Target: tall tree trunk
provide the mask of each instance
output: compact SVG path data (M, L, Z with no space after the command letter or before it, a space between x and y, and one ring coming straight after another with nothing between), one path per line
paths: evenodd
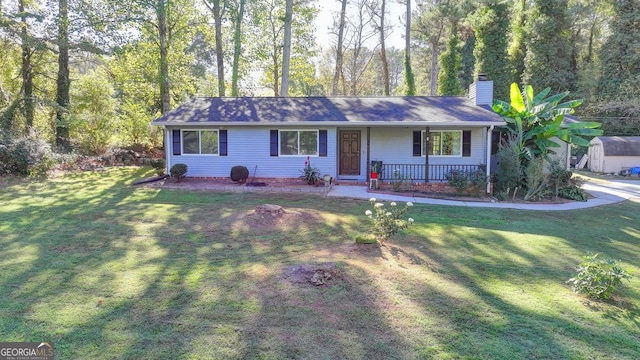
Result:
M341 9L339 27L338 34L338 38L336 50L336 66L333 79L332 86L332 95L334 96L338 94L339 83L343 70L343 57L344 51L343 47L344 37L345 20L347 0L341 0Z
M167 11L167 4L165 0L159 0L156 4L156 13L158 24L158 29L160 52L160 83L161 107L161 113L164 114L170 110L170 86L169 79L168 56L168 35L167 28L168 30Z
M439 69L438 65L439 59L439 41L435 44L432 43L432 47L430 77L430 96L437 96L438 75Z
M215 27L215 37L216 55L217 65L218 87L218 92L221 97L225 96L225 88L224 65L224 58L222 40L222 20L221 15L220 0L213 0L213 11Z
M596 23L594 22L591 26L590 28L588 45L587 50L587 54L584 61L589 64L592 62L593 58L594 37L596 27Z
M414 75L412 71L411 64L411 56L410 52L411 40L411 0L406 0L406 13L405 36L405 47L404 68L405 74L406 96L413 96L416 94L415 81Z
M579 28L571 35L573 35L571 39L571 46L570 67L571 71L575 73L576 75L578 72L578 64L579 58L578 60L580 50L578 47L578 41L580 37L581 33L581 29Z
M21 32L22 64L21 71L23 83L22 85L23 89L25 107L24 108L24 112L26 123L27 130L33 126L34 114L33 79L33 72L31 60L32 51L29 46L29 42L27 30L28 25L26 19L25 4L25 0L19 0L19 9L21 21Z
M517 8L514 22L512 39L509 51L510 59L514 73L511 81L521 84L522 82L522 78L525 68L525 58L527 50L526 48L527 38L525 33L525 29L527 18L527 0L519 0L518 4L514 4Z
M274 52L272 56L273 64L273 86L274 96L278 96L279 94L279 89L280 85L279 78L280 80L279 67L279 60L278 55L279 47L277 43L277 39L274 39L273 50Z
M390 83L388 63L386 54L385 39L385 18L386 4L386 0L382 0L381 4L380 25L379 31L380 35L380 47L381 45L380 54L382 66L383 86L384 86L383 91L385 96L390 96Z
M283 48L282 69L282 79L280 95L284 97L288 96L289 78L290 67L291 45L291 34L292 20L293 4L293 0L286 0L285 14L284 23L284 44Z
M69 40L68 27L69 23L68 14L68 4L67 0L59 0L58 29L58 67L56 97L57 106L56 113L56 144L64 151L70 150L69 131L67 120L68 108L70 101L69 57Z
M244 12L245 0L240 0L238 12L236 18L235 28L234 35L234 50L232 70L232 96L239 96L238 82L239 66L239 61L242 49L241 50L242 40L242 20Z

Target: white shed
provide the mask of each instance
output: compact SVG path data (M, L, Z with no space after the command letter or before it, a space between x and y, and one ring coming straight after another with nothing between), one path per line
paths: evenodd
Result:
M633 167L640 166L640 136L600 136L591 140L588 152L588 161L589 167L592 172L605 173L618 173L626 169Z

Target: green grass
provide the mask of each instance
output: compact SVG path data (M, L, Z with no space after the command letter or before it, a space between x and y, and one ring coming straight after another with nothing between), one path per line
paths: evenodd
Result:
M364 359L420 358L455 359L638 359L640 348L640 203L628 202L604 207L566 212L538 212L415 205L409 214L417 223L381 247L354 244L354 234L366 232L368 202L307 195L230 194L165 190L129 186L130 182L152 175L152 170L129 168L74 174L42 182L0 181L0 341L54 341L57 359L240 359L251 358ZM598 302L573 293L565 282L575 274L574 268L589 250L619 261L635 275L607 302ZM285 274L292 265L333 263L339 271L328 286L316 287L307 283L290 281ZM272 203L303 213L286 221L258 218L251 213L257 204Z

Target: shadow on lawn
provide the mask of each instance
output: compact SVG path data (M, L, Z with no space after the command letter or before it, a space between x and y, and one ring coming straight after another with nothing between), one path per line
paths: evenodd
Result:
M94 296L76 297L71 293L83 282L78 277L81 272L121 258L126 254L127 248L114 246L115 238L131 232L128 226L115 221L105 212L118 208L117 204L130 193L125 185L138 176L138 172L121 172L119 177L105 176L83 173L70 175L66 178L43 182L33 182L5 187L0 194L0 202L12 207L0 220L0 237L3 248L3 257L10 266L3 266L0 281L0 288L9 289L0 299L3 322L2 338L18 341L57 341L56 350L63 354L67 345L63 339L69 328L73 328L88 309L96 305ZM92 280L102 282L108 281L110 276L103 276ZM64 320L56 321L58 316L65 316ZM115 235L112 239L104 234ZM62 315L69 307L73 309Z
M0 243L5 247L4 262L13 266L1 266L0 288L10 290L0 296L0 337L8 341L53 341L60 358L173 358L194 357L232 359L264 357L281 358L361 358L384 359L419 356L465 358L558 358L587 357L572 351L568 344L578 343L598 354L597 344L617 344L620 355L630 353L626 344L612 340L618 333L568 320L574 309L562 309L567 315L560 318L510 303L488 286L492 278L517 284L531 278L542 285L570 277L577 258L570 254L596 249L610 255L629 257L633 251L602 239L637 246L637 214L629 210L630 227L608 234L599 229L562 228L552 224L557 214L536 214L536 219L527 219L528 212L485 211L480 215L469 210L416 206L417 221L426 224L426 232L437 226L447 228L441 242L430 241L426 234L414 234L387 244L388 252L373 251L365 255L380 264L379 275L385 276L387 262L402 262L402 272L413 267L426 268L440 279L460 287L471 297L457 296L439 284L398 272L398 279L377 279L362 264L354 265L341 246L365 223L353 215L354 207L363 215L368 202L319 200L318 196L278 196L282 206L319 210L325 217L313 224L295 223L280 227L252 229L239 214L274 196L253 194L216 194L130 188L128 183L144 177L146 169L100 174L78 174L50 183L8 186L0 191L0 202L13 204L9 222L0 218ZM324 247L335 260L341 276L327 287L287 283L278 276L281 267L302 261L301 253L312 253ZM407 314L409 327L394 324L394 301L381 294L384 285L391 284L421 312L433 315L433 326L426 326ZM500 233L520 229L526 235L559 236L558 252L548 258L527 251ZM604 316L619 321L630 319L638 326L638 310L631 305L619 313L603 310ZM583 222L598 212L572 212ZM19 258L31 250L34 257ZM479 229L469 233L466 225ZM459 224L464 217L470 224Z
M2 263L11 263L11 255L19 259L11 269L1 265L0 287L9 290L0 297L0 333L5 340L53 341L59 358L177 358L190 356L222 359L270 356L277 358L319 357L346 358L398 358L406 345L372 303L371 295L344 265L341 281L334 286L318 288L310 285L293 286L278 279L272 264L286 264L292 262L292 254L313 249L319 239L309 238L309 234L321 234L326 242L342 241L352 229L339 209L332 208L337 217L326 219L332 225L318 231L307 224L296 224L288 234L280 230L255 232L240 225L243 220L232 217L234 212L250 210L261 198L255 195L215 195L131 189L127 184L144 176L145 170L114 170L117 174L78 174L54 181L8 187L0 195L0 201L11 202L12 210L8 222L0 220L1 242L5 248ZM280 201L295 206L313 206L317 198L283 196ZM20 259L27 252L32 252L28 259ZM336 297L345 304L336 307Z
M571 290L562 283L575 274L572 267L581 260L572 255L577 252L600 251L617 258L630 255L622 244L637 244L639 240L626 229L605 235L614 239L617 244L599 241L605 234L598 227L588 230L592 236L575 238L582 223L577 221L575 231L571 228L557 229L553 223L553 215L544 215L531 221L549 222L549 226L541 227L523 237L521 241L530 241L527 250L517 243L500 235L500 231L514 231L514 223L505 217L505 224L470 233L466 227L454 224L440 212L440 221L429 224L448 228L438 242L431 241L428 237L416 238L404 243L406 249L410 248L437 268L453 283L463 285L465 293L453 298L449 292L426 282L413 283L406 291L425 308L434 309L443 329L436 337L447 338L452 333L465 335L426 346L420 354L428 357L439 356L490 358L547 358L606 357L617 356L632 358L638 351L639 312L636 306L629 302L621 301L598 311L603 311L601 318L615 321L620 327L601 328L578 315L570 315L577 310L561 300ZM536 251L536 235L558 236L557 252L543 257ZM548 292L543 300L539 294L528 294L524 289L532 286L543 287L550 283L550 289L561 288L559 293ZM505 282L511 284L507 288L518 294L504 294L491 282ZM637 292L626 283L620 292L634 299ZM547 308L527 307L527 300ZM627 259L629 264L637 264L637 257ZM514 290L516 284L522 284L522 289ZM524 224L527 220L517 219L517 223ZM577 217L586 218L588 214L581 213ZM526 211L519 214L526 217Z

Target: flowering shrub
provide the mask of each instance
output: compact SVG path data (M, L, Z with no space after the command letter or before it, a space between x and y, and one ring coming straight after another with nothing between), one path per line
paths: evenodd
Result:
M414 219L409 217L406 221L402 218L408 211L414 204L408 201L404 207L398 207L396 203L392 201L389 205L389 208L385 208L385 204L377 201L374 197L369 200L374 204L374 209L365 211L365 215L372 221L372 232L378 242L383 243L399 231L404 229L413 223Z
M317 183L319 179L319 176L320 172L318 168L313 168L311 165L309 156L307 156L307 160L305 161L305 165L303 169L302 171L301 169L302 176L301 174L300 178L305 180L309 185L313 185Z

